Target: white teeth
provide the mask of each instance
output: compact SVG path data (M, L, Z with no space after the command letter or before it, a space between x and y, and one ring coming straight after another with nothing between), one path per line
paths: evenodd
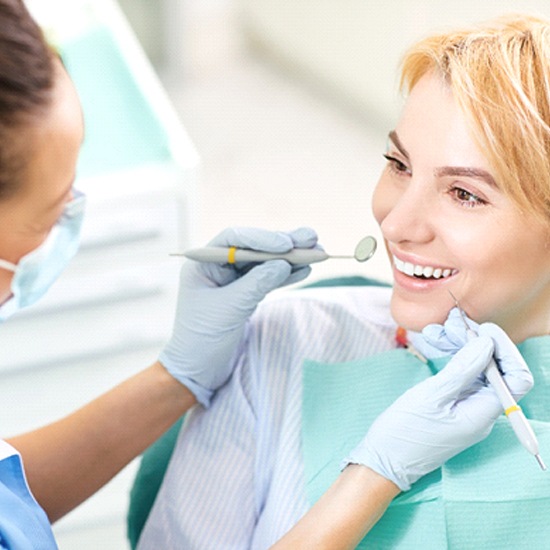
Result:
M394 256L393 257L394 264L397 270L409 276L413 276L438 279L441 278L446 278L457 272L453 269L428 266L415 265L409 262L404 262Z
M403 269L404 273L405 273L410 276L414 275L414 265L410 263L406 262L405 261Z

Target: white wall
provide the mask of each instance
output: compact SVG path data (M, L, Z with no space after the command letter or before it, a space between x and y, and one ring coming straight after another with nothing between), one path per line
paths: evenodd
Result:
M384 1L360 0L237 0L242 26L251 43L278 62L301 73L303 77L325 87L338 97L339 101L361 112L372 122L386 125L395 119L399 103L396 99L396 71L400 57L409 43L432 31L483 20L501 14L521 11L550 15L550 3L546 0L465 0L454 2L443 0L388 0Z

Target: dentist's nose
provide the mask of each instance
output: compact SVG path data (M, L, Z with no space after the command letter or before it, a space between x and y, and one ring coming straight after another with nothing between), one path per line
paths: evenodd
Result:
M411 182L407 189L387 204L386 212L381 221L380 225L382 233L385 239L392 242L405 242L409 241L419 243L429 242L433 237L432 218L438 214L433 211L433 205L427 196Z

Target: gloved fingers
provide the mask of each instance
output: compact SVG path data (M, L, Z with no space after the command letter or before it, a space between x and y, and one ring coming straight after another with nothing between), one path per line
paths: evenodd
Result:
M450 311L447 319L443 325L437 324L427 325L422 331L422 335L429 344L439 350L444 352L453 353L462 347L467 341L466 328L462 317L457 307ZM464 317L469 327L476 332L479 325L470 319L464 313Z
M302 246L307 246L311 243L315 244L317 237L314 231L306 228L299 229L289 234L263 229L243 227L233 227L224 230L210 241L209 245L243 248L274 253L285 253L295 247L295 239ZM188 280L194 280L197 285L214 287L219 286L225 286L248 272L258 264L246 262L234 265L210 263L210 262L199 264L193 262L185 275Z
M312 270L312 268L308 265L295 265L289 264L291 268L291 273L287 279L278 286L287 286L301 281L308 277ZM247 263L245 264L236 264L235 268L232 271L231 281L246 274L258 266L263 265L260 263Z
M323 250L321 246L317 244L318 239L317 233L312 229L308 227L301 227L290 232L289 234L294 244L294 248L313 248ZM293 265L292 274L288 281L285 284L285 286L299 282L306 278L311 272L311 268L307 265Z
M241 248L274 253L284 253L289 251L294 247L294 243L290 235L286 233L257 228L237 227L233 227L224 230L209 243L212 246L224 246Z
M444 326L440 324L430 324L422 329L422 335L424 339L429 345L442 352L449 353L456 351L456 346L447 339Z
M465 312L461 313L458 307L454 307L450 312L445 324L446 329L453 334L456 341L466 341L466 330L465 321L469 328L476 332L479 326L478 324L467 316Z
M257 265L241 277L234 281L229 290L236 295L241 295L243 303L252 308L253 308L265 297L267 293L285 284L291 275L291 265L287 262L283 260L271 260Z
M500 362L505 362L507 361L519 363L525 363L517 347L511 340L503 329L496 324L487 322L479 326L478 330L478 334L490 337L493 340L495 349L494 354L496 359Z
M288 252L294 248L313 248L317 242L317 234L312 228L302 227L289 233L269 231L264 229L250 228L229 228L225 230L212 240L210 246L233 246L267 252L278 253ZM215 282L215 286L224 286L245 275L261 264L252 262L246 262L233 265L208 264L198 267L207 278ZM282 284L286 285L301 281L309 275L310 271L306 266L292 266L292 276Z
M226 229L211 241L212 246L234 246L269 252L286 252L294 248L306 248L315 246L317 239L317 235L313 229L302 227L288 234L261 229L235 228ZM223 287L244 276L262 264L248 262L235 264L197 263L193 262L192 265L184 265L182 275L182 281L193 279L195 285L210 287ZM289 276L276 286L284 286L303 281L311 272L311 267L304 265L293 265ZM266 283L269 288L272 284Z
M504 409L494 389L490 386L485 385L479 388L474 392L465 396L457 403L456 408L463 417L468 417L471 427L484 426L482 425L492 426L493 422L503 413Z
M495 349L494 356L505 381L513 396L518 400L530 391L534 384L533 377L526 363L515 344L509 338L505 331L495 324L491 323L483 323L479 328L479 334L485 336L489 337L493 340Z
M487 366L493 354L494 346L491 338L483 336L473 339L457 352L445 367L437 374L426 381L429 389L437 403L442 405L454 402L467 392L472 385L479 382L478 378Z
M431 324L426 326L422 331L423 336L429 344L443 352L454 353L463 346L466 341L466 332L464 324L459 315L457 308L453 308L449 313L448 317L443 325L439 324Z
M180 289L186 288L190 290L196 289L224 287L239 277L239 273L233 267L228 264L219 264L212 262L198 262L187 260L183 263L180 272Z
M317 245L318 237L316 232L312 229L308 227L301 227L294 230L289 233L289 237L291 238L295 248L312 248Z
M240 276L233 266L226 264L219 264L212 262L207 262L203 263L193 262L191 269L194 269L194 280L202 286L215 287L222 287L228 285Z
M307 265L308 266L292 266L292 271L287 280L279 286L286 286L300 282L309 276L312 270L311 266Z

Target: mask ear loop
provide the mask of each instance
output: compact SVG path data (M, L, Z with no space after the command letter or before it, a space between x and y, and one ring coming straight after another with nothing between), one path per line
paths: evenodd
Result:
M15 272L17 268L17 265L2 259L0 259L0 268L10 271Z

